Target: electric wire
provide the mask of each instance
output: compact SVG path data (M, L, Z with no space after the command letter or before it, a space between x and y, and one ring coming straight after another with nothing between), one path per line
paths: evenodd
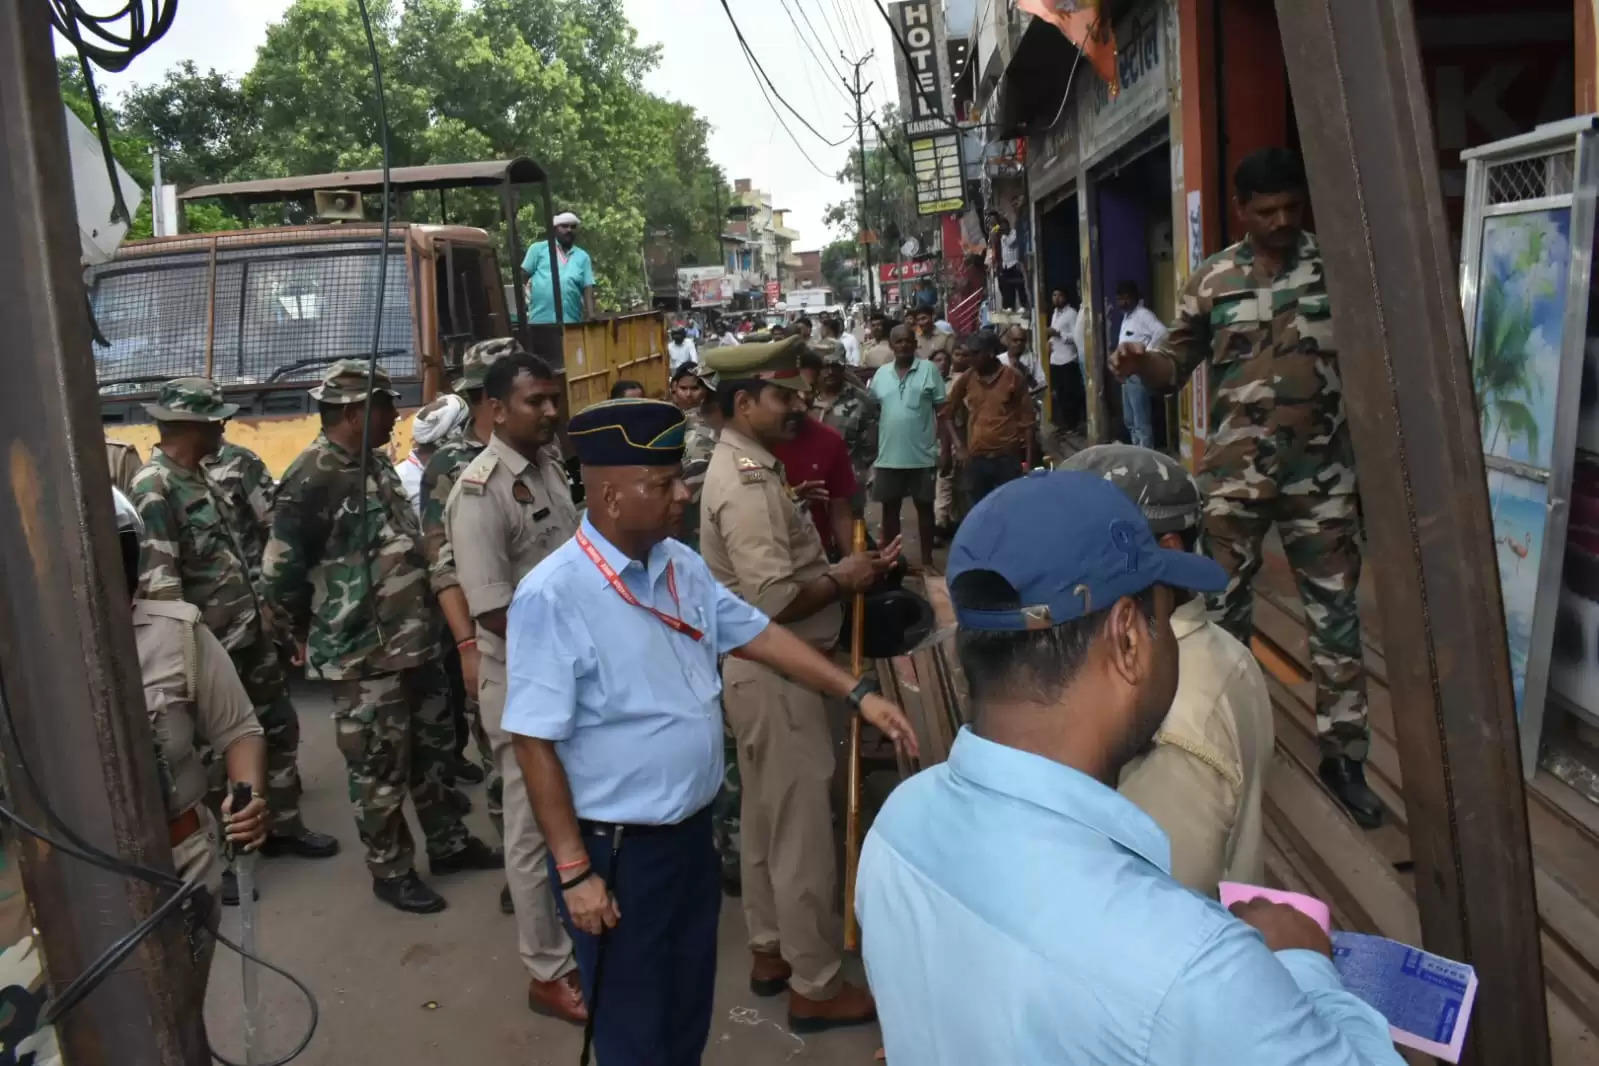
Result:
M880 0L871 0L888 26L890 32L907 66L907 72L910 84L928 107L930 112L953 128L959 125L943 111L939 101L920 85L915 75L915 64L909 47L892 18Z
M189 880L109 854L83 838L55 811L34 773L21 742L3 672L0 672L0 710L24 783L54 832L35 825L4 804L0 804L0 818L65 854L109 872L173 891L152 913L111 944L59 993L45 1004L38 1021L39 1028L50 1026L79 1004L167 917L202 887L198 880ZM207 929L215 940L242 956L289 980L305 996L311 1020L299 1042L288 1054L261 1066L285 1066L303 1052L314 1036L319 1020L319 1006L313 992L295 975L247 951L208 924ZM225 1066L241 1066L218 1053L206 1036L210 1056Z
M829 55L814 27L805 13L801 0L795 0L795 5L809 30L810 38L800 27L794 16L787 0L779 0L797 36L820 66L828 67L834 75L842 81L844 75ZM842 92L835 83L834 90ZM812 37L816 42L814 48L811 42Z
M807 130L829 147L835 148L848 143L848 135L838 140L831 140L822 134L796 109L783 97L764 70L744 36L730 7L727 0L720 0L721 5L733 29L738 42L752 68L757 74L758 85L763 80L773 96L804 125Z
M98 88L93 73L93 66L112 72L120 72L166 33L176 12L177 0L150 0L150 16L147 23L144 0L129 0L113 12L99 15L85 10L77 0L49 0L51 23L72 45L76 52L112 193L111 221L131 224L131 217L119 178ZM128 24L125 35L110 28L126 19Z

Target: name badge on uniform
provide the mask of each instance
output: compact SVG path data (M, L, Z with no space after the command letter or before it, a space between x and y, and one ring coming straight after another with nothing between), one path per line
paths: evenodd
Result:
M525 504L532 503L534 499L531 489L523 482L518 480L513 483L512 490L513 498L519 503Z

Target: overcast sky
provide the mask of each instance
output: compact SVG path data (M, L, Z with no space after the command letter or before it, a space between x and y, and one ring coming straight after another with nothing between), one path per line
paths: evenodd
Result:
M822 221L827 206L852 194L834 178L854 141L853 105L829 62L850 73L838 54L843 49L854 59L875 48L876 60L863 68L863 84L875 81L867 106L876 110L898 95L893 86L892 39L872 0L727 0L754 53L782 96L829 140L847 139L845 146L827 147L786 110L782 117L801 147L797 147L761 96L755 77L743 60L720 0L623 0L642 41L664 45L662 62L646 83L651 90L695 107L714 125L710 153L731 179L747 177L774 195L775 206L790 208L789 225L800 232L799 248L818 248L832 238ZM182 4L170 33L123 74L103 76L113 93L132 84L158 80L167 68L186 59L238 75L248 70L268 24L280 17L290 0L209 0ZM802 41L822 55L820 62ZM812 27L821 43L811 42Z

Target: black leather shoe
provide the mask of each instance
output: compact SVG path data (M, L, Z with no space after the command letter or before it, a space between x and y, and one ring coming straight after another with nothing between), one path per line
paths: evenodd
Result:
M1364 828L1377 828L1382 824L1383 806L1379 798L1366 783L1363 762L1343 756L1328 756L1321 761L1318 775L1350 813L1357 824Z
M374 878L373 883L373 893L380 900L401 911L411 913L434 913L446 909L447 901L421 880L415 872L411 871L401 876L389 878Z
M467 843L453 853L440 857L429 857L430 870L437 875L469 870L504 870L504 853L499 849L490 847L478 838L469 837Z
M502 887L502 889L499 900L499 904L501 912L508 915L515 914L514 905L509 888L508 884Z
M223 872L220 893L220 901L225 906L238 906L240 902L240 895L236 875L234 871L230 869ZM256 888L253 892L253 899L259 902L260 894Z
M319 859L331 857L340 851L339 841L330 835L313 831L301 826L292 832L283 834L269 834L260 850L261 854L268 856L292 855L304 858Z
M463 759L459 761L455 769L454 774L457 783L475 785L483 783L485 779L484 770L477 764Z
M464 816L472 810L472 803L469 797L463 792L452 784L447 791L447 800L455 809L457 813Z

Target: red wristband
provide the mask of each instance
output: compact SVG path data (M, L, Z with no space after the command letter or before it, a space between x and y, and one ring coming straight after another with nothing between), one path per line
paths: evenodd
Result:
M556 868L558 872L562 872L583 866L589 863L589 859L586 857L564 864L558 864Z
M468 646L477 646L477 641L475 637L470 637L457 642L456 647L458 651Z

